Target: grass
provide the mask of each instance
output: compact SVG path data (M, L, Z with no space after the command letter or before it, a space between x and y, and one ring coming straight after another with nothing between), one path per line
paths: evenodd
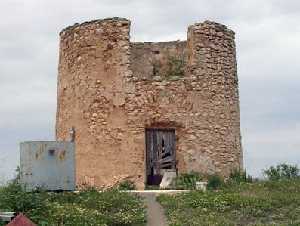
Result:
M187 193L182 193L175 195L159 195L158 200L164 208L169 222L169 226L186 226L217 225L221 226L238 225L251 225L261 226L265 225L300 226L300 185L299 168L285 164L277 166L265 171L268 181L255 181L244 172L237 171L232 173L226 183L219 176L215 175L207 178L209 190L204 192L194 190ZM96 225L101 226L142 226L146 224L146 213L143 201L139 197L129 193L119 192L120 189L134 189L133 183L125 181L119 185L119 189L113 189L101 192L91 189L75 193L71 192L53 193L41 191L37 192L25 192L19 184L15 183L0 187L0 210L7 211L22 212L38 225L65 226L63 225L82 226ZM195 182L201 179L199 175L193 173L180 175L174 182L175 188L185 187L191 189L195 189ZM0 220L0 226L5 225Z
M90 225L109 226L141 226L145 225L146 220L146 215L144 206L142 200L138 197L134 195L126 193L122 193L115 189L101 192L91 189L77 193L67 192L56 193L40 192L26 192L17 184L12 184L0 188L0 210L9 211L22 212L38 225L49 225L53 226L58 225L86 226Z
M209 191L205 193L194 191L188 193L173 195L162 195L158 197L158 200L165 209L170 225L171 226L218 225L222 226L229 225L280 225L285 226L300 225L300 180L283 180L279 181L270 181L250 183L233 184L225 186L217 191Z

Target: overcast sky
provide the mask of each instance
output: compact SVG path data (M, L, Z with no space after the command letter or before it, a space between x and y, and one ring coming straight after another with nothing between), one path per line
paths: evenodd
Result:
M236 32L237 54L241 109L241 126L244 155L244 164L248 173L258 177L264 167L283 162L300 164L300 74L300 1L294 0L222 0L128 0L0 0L0 179L10 178L19 163L19 142L27 140L54 140L56 104L56 89L59 37L59 33L64 27L80 22L108 17L126 17L132 21L131 39L135 41L163 41L185 39L188 25L208 19L225 24Z

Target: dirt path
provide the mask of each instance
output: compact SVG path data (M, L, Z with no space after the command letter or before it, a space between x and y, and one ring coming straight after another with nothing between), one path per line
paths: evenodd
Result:
M145 199L145 203L147 207L147 226L168 226L166 216L164 215L164 211L161 205L156 201L156 197L161 194L166 194L170 195L174 194L183 193L189 192L189 190L130 190L128 191L123 191L125 192L134 193L139 195Z
M156 201L156 197L157 193L153 193L155 192L151 193L144 193L140 194L141 196L145 198L145 202L147 207L147 226L167 226L167 220L164 214L164 211L160 204Z

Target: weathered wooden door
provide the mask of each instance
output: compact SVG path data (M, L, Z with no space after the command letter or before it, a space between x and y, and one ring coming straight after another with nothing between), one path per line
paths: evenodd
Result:
M150 129L146 129L146 162L147 184L152 185L156 185L160 184L162 177L161 171L164 169L176 169L175 142L175 129L148 128Z

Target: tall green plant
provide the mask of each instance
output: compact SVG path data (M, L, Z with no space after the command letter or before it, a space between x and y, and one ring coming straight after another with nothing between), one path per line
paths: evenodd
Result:
M215 190L220 188L224 185L224 181L222 177L216 174L212 174L214 175L209 175L208 178L207 188L210 190Z
M284 163L280 164L276 165L278 166L272 166L265 170L264 169L264 174L267 178L268 179L273 181L280 180L286 180L299 178L299 169L297 165L291 165Z
M173 185L176 189L189 190L194 190L196 187L196 182L201 180L202 178L199 173L193 172L189 173L182 174L175 178L175 179L173 182L174 185Z
M234 170L230 173L229 180L228 182L231 183L231 182L239 184L242 183L251 183L253 182L253 178L249 175L247 175L246 171L243 171L236 169Z

